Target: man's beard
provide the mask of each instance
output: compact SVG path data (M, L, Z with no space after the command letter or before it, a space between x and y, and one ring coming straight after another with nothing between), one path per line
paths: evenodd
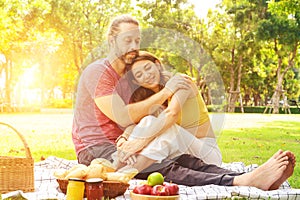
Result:
M134 51L129 52L124 55L122 55L120 59L124 61L125 64L132 64L134 60L138 55L138 51L136 50Z
M116 57L123 61L126 64L132 64L134 60L138 55L139 51L137 50L131 51L124 54L120 51L121 50L117 47L115 55L116 55Z

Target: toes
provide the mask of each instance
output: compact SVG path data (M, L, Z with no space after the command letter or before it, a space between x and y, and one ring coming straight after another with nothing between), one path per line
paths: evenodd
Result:
M284 172L287 168L287 164L286 164L284 165L283 165L279 167L280 171Z
M279 157L283 152L281 149L277 151L273 156L275 159Z
M289 157L288 156L284 156L279 159L281 161L289 161Z

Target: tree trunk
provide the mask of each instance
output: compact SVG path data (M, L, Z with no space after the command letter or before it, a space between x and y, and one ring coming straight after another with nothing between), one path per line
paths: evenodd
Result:
M282 93L282 87L283 75L281 73L282 63L282 59L280 55L279 57L279 51L277 51L278 59L278 64L276 76L277 76L277 82L275 91L272 97L273 110L273 114L278 114L279 112L279 105L280 97Z
M9 104L11 100L10 97L11 92L10 88L11 82L10 84L11 80L11 75L12 61L10 60L9 59L6 65L5 76L5 92L6 90L5 95L5 102Z
M282 86L278 84L277 83L276 89L274 93L272 98L273 110L273 114L278 114L279 112L279 104L280 98L283 92L282 90Z
M297 54L298 42L296 42L293 50L290 54L288 61L288 65L282 72L282 58L283 57L279 56L279 52L275 47L276 52L278 56L278 60L277 77L277 83L275 91L272 98L273 110L273 114L278 114L280 105L279 106L280 97L282 96L283 92L283 83L284 77L288 70L292 68L294 64L294 60ZM276 46L276 43L275 44Z
M234 48L232 51L232 61L230 71L230 89L228 103L229 103L228 108L228 112L235 112L236 102L240 102L239 103L241 107L241 111L242 113L244 112L243 107L243 105L240 93L240 87L242 75L243 58L241 54L238 58L237 69L237 81L235 78L235 71L234 58L235 54L234 53Z
M244 113L244 111L242 99L240 92L240 87L242 75L242 71L243 59L242 55L239 56L238 64L238 68L237 83L237 92L238 92L237 96L239 97L239 101L241 109L241 112Z
M228 108L228 112L234 112L235 110L235 103L236 103L238 98L237 98L239 95L238 96L239 92L235 91L230 91L229 94L229 99L228 104L229 102Z
M235 49L233 48L231 52L231 57L230 74L230 88L228 100L228 110L226 111L230 112L234 112L235 108L235 103L237 98L236 98L235 87L233 86L235 86L234 82L235 84L235 79L234 64L234 60L235 52L234 54Z
M80 72L80 65L79 56L77 50L77 43L75 39L73 39L73 44L72 42L73 48L73 58L75 66L78 72Z
M5 86L4 91L5 89L4 96L4 103L6 111L10 112L11 104L11 88L12 72L12 61L9 59L6 60L8 61L4 64L5 78Z

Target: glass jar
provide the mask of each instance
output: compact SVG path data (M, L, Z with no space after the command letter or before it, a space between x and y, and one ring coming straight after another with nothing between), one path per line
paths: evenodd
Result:
M84 198L85 182L84 180L75 178L70 178L68 181L67 192L66 196L66 200L82 200Z
M87 200L102 200L103 196L103 179L99 178L91 178L86 180L86 186L85 191L86 189L86 194Z

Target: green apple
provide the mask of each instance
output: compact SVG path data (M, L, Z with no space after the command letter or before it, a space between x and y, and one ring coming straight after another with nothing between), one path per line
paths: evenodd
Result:
M151 186L160 185L162 185L164 182L164 178L162 174L158 172L154 172L150 174L147 179L147 184Z

